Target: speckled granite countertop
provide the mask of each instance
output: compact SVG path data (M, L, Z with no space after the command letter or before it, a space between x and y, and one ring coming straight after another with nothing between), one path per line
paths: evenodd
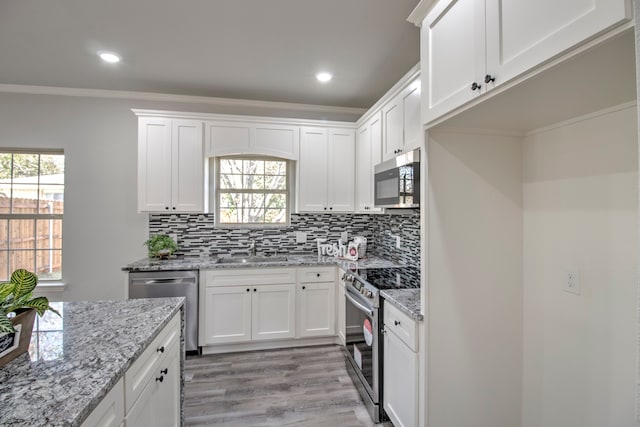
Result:
M199 257L191 257L173 258L166 260L149 259L147 258L129 264L122 269L125 271L157 271L188 270L232 268L289 267L313 266L322 265L337 265L343 269L374 268L399 267L398 263L374 256L370 256L356 261L352 261L331 257L315 255L287 255L287 260L278 262L252 262L232 264L218 263L217 257L211 257L207 256Z
M385 300L386 303L390 303L414 319L419 321L423 321L423 316L420 312L420 298L421 300L420 289L395 289L381 290L381 295Z
M29 353L22 355L0 368L0 425L23 426L79 426L99 403L126 371L183 305L184 299L180 297L111 301L51 303L62 315L62 319L50 312L38 319L34 329Z

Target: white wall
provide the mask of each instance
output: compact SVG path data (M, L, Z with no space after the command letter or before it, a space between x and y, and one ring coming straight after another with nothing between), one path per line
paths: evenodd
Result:
M147 255L143 243L147 238L147 214L137 214L136 196L137 142L137 120L130 108L255 115L292 116L303 118L319 118L317 113L306 111L297 112L237 106L220 107L212 105L40 95L0 93L0 147L37 148L63 148L66 160L65 212L63 223L63 279L67 286L65 292L54 297L61 300L121 299L126 297L126 276L120 269L125 265ZM329 120L356 120L343 114L321 114Z
M428 397L427 419L429 427L517 427L521 421L522 329L522 227L521 140L513 137L430 132L428 143L429 180L428 209L428 259L426 288L428 351L427 393Z
M636 332L637 268L638 157L636 111L633 107L532 134L524 139L524 348L523 427L621 427L634 425ZM581 288L580 296L561 291L567 269L578 269Z

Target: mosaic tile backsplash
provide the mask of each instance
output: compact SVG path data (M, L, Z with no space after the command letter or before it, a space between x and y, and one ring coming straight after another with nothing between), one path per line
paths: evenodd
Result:
M316 238L326 238L330 242L337 242L343 231L347 232L350 241L354 236L363 236L367 238L367 253L415 266L419 266L420 254L420 231L419 210L393 214L291 214L291 225L285 227L245 228L235 228L215 226L214 214L149 214L149 235L167 234L176 236L179 249L177 255L190 256L238 254L246 254L250 239L256 240L257 252L267 254L310 254L317 253ZM306 232L307 243L296 243L296 232ZM401 249L396 248L396 236L400 237Z

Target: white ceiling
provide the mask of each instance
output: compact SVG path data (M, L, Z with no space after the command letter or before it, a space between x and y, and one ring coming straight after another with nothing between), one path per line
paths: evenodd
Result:
M0 84L123 90L365 108L369 107L412 67L419 61L419 29L405 20L419 0L2 0L0 4ZM115 65L103 64L96 56L97 50L112 50L120 53L124 61ZM332 82L320 85L313 76L321 69L331 71L335 76Z

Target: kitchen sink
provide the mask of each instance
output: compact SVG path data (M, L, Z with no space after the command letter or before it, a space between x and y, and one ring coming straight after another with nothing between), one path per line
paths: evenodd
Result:
M288 260L287 256L248 256L246 257L224 257L218 258L217 263L226 264L231 264L254 263L270 263L283 262Z

